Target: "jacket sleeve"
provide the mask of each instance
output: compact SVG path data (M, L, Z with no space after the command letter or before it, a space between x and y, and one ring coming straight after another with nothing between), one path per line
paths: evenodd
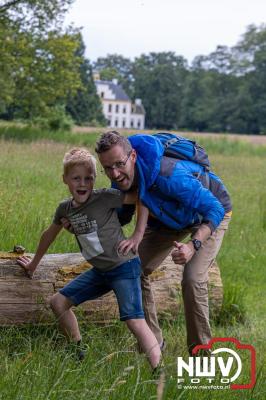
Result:
M124 204L121 208L117 209L118 218L121 225L123 226L131 222L133 216L135 212L135 204Z
M213 195L211 191L203 187L199 180L186 170L184 169L176 168L171 176L165 177L159 176L160 185L160 189L164 194L170 198L175 199L184 207L189 210L199 213L202 217L204 223L208 224L211 230L214 231L223 219L225 212L223 207L219 200Z
M130 223L135 212L135 204L123 204L121 207L116 209L117 211L118 218L121 225L122 226L126 225L126 224ZM113 189L117 189L117 186L113 181L111 187Z

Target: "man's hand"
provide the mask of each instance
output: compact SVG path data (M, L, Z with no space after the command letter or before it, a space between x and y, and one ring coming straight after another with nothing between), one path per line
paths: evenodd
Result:
M68 232L73 233L74 233L73 228L71 224L67 218L61 218L61 220L60 220L63 226Z
M193 245L190 241L186 244L177 242L174 242L174 245L175 249L171 252L172 260L173 260L175 264L179 264L184 265L188 263L191 259L195 253L195 250Z
M32 261L29 257L25 256L22 256L17 259L17 263L25 270L27 276L31 279L32 279L33 274L37 266L33 265Z

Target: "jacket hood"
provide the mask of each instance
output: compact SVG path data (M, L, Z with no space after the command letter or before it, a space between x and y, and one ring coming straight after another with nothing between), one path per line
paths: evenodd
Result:
M151 135L137 134L128 137L129 140L132 146L137 152L137 159L136 164L138 173L140 177L140 181L145 183L146 190L153 184L160 170L161 158L164 152L164 148L160 141Z

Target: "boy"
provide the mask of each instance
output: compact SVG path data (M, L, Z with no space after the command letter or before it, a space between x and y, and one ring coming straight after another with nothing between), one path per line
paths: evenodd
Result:
M42 257L63 227L62 218L67 218L70 222L83 256L92 264L93 268L77 277L52 297L50 304L53 311L65 336L80 345L81 337L77 320L75 315L71 308L80 304L85 301L97 298L111 290L115 292L119 306L120 320L125 321L128 327L135 336L148 358L150 365L154 369L158 366L161 355L160 347L154 335L145 321L142 306L140 283L140 276L141 270L139 258L135 254L143 235L147 219L147 210L142 206L135 230L131 238L125 240L115 209L121 207L123 203L131 203L135 200L133 195L126 195L115 189L107 189L93 190L96 174L96 160L86 149L74 148L65 154L63 162L64 171L63 180L68 187L72 197L60 203L56 211L52 224L43 232L35 255L33 259L23 256L18 259L18 263L25 269L29 277L32 276ZM127 160L122 160L112 168L123 168ZM85 358L82 350L79 354L80 359Z

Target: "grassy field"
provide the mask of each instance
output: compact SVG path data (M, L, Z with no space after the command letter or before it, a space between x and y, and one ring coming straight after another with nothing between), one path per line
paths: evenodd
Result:
M233 199L234 211L230 229L226 236L218 261L221 268L225 292L224 306L220 318L212 322L213 335L217 337L235 337L243 343L253 344L257 352L257 384L253 390L224 391L212 390L186 390L177 388L176 357L186 354L184 319L181 313L174 322L162 321L165 336L168 344L165 359L167 377L163 399L266 399L266 390L261 367L266 364L265 349L265 309L266 221L265 147L254 147L245 143L204 139L202 143L208 150L214 169L225 181ZM134 340L121 323L114 321L110 326L89 326L84 323L81 328L84 341L88 348L88 355L82 365L78 364L73 357L72 350L58 332L56 325L47 327L1 328L0 361L0 400L34 400L111 399L115 400L136 399L156 399L156 384L144 357L136 353ZM1 226L0 236L1 250L9 250L17 243L23 244L29 252L34 252L41 232L50 222L57 202L68 195L61 178L61 162L64 152L74 144L93 145L98 134L67 134L64 138L40 135L37 141L26 133L14 133L13 138L1 129L0 184L0 204ZM76 252L78 249L71 235L63 232L49 252ZM108 186L108 181L99 173L97 187Z

